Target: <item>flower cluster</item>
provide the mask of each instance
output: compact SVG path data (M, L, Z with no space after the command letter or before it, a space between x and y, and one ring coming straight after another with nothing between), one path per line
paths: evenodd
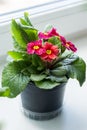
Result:
M65 38L57 33L56 29L54 28L51 29L51 30L45 33L39 32L38 36L39 38L39 40L31 42L30 41L27 45L27 50L28 54L36 54L41 57L41 59L45 60L43 61L47 61L49 62L57 58L58 56L61 52L60 48L56 45L54 45L50 42L48 42L48 39L54 36L56 36L61 42L62 46L63 46L69 50L73 50L71 51L76 52L77 50L77 49L74 44L69 41L67 42Z

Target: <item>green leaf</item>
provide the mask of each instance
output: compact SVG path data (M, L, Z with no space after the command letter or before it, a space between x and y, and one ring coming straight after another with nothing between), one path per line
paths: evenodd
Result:
M28 25L26 21L22 18L20 18L20 23L23 25Z
M28 55L28 54L24 52L14 51L8 51L8 54L15 60L27 60L31 62L31 55Z
M38 55L34 54L33 56L32 54L32 65L36 67L38 69L36 70L40 70L44 69L44 64L40 57Z
M31 74L30 79L33 81L39 81L43 80L46 76L45 74Z
M27 71L28 63L24 61L20 61L16 62L14 61L12 62L8 64L7 63L7 67L6 65L2 73L2 88L9 88L10 92L9 96L8 94L7 96L12 98L17 96L18 94L24 90L24 87L25 89L28 83L29 83L30 79L29 75Z
M47 76L46 79L48 79L52 81L59 82L57 83L67 82L67 80L66 76L57 77L52 75L51 76Z
M12 37L13 41L13 45L16 50L19 51L26 51L26 48L21 47L14 37L13 35Z
M61 54L63 55L61 55L59 60L64 60L64 59L69 57L74 54L72 53L74 52L72 52L68 50L67 50L63 53Z
M72 64L68 65L68 69L69 73L68 71L68 77L74 78L78 80L80 84L81 87L84 82L86 77L86 65L83 59L79 58L79 59L73 62Z
M10 93L10 89L6 87L2 88L0 88L0 96L7 97L9 97Z
M57 68L56 68L50 71L52 75L57 76L63 76L67 74L67 67L66 66L62 66Z
M56 36L54 36L52 37L47 41L52 43L54 43L52 44L59 46L57 47L61 48L61 43L58 37Z
M71 64L80 58L76 55L73 54L63 60L62 63L62 65L67 65Z
M27 25L19 25L23 28L22 29L28 30L39 31L37 29L31 26Z
M61 56L59 58L54 64L54 68L61 66L63 66L73 63L74 61L78 60L79 57L78 56L73 54L73 53L70 52L66 53L68 52L65 53Z
M60 85L60 83L49 81L51 80L43 80L41 81L35 82L35 85L40 88L43 89L51 89L59 85Z
M8 51L8 54L15 60L23 60L23 57L24 53L15 51Z
M31 74L37 74L38 72L37 68L31 64L27 67L27 72Z
M38 40L38 31L36 29L25 26L26 27L22 27L22 28L26 33L28 37L28 42L34 41Z
M19 23L15 23L17 22L13 19L11 25L11 29L12 35L18 44L18 46L23 47L21 48L26 48L26 46L29 40L27 35L25 31L20 27L21 26L17 24Z
M55 46L56 44L61 51L62 54L64 52L66 48L63 46L62 45L60 40L58 36L55 36L51 37L48 41L54 44Z
M33 26L29 18L29 16L28 12L24 12L24 16L25 20L29 26Z

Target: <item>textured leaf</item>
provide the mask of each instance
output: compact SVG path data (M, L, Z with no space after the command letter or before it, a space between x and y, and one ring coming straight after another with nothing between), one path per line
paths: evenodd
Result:
M75 61L79 59L80 58L76 55L73 54L71 55L67 58L66 58L62 61L62 65L67 65L71 64Z
M68 67L69 72L68 75L69 77L74 78L78 80L80 84L81 87L84 82L86 77L85 78L86 74L86 65L84 61L80 58L74 62L70 65Z
M20 27L21 26L17 24L15 20L12 20L11 27L12 36L13 36L20 47L25 48L26 48L26 46L29 40L27 35L25 31Z
M27 67L27 72L31 74L36 74L40 71L37 71L37 68L31 64Z
M13 35L12 37L13 41L13 45L16 50L19 51L26 51L26 48L21 47L19 43L18 43L14 37Z
M51 89L59 85L60 85L60 83L49 81L51 80L41 80L43 81L35 82L36 86L42 89Z
M36 29L28 27L28 29L25 25L25 27L22 27L22 28L26 33L28 37L28 42L29 42L33 41L38 40L38 31Z
M59 58L56 62L55 64L54 62L54 68L61 66L64 66L70 64L75 61L78 60L79 57L78 56L73 54L69 52L70 53L65 53L60 57Z
M38 70L42 70L44 68L44 64L40 57L37 55L32 55L32 65L36 67L37 67Z
M52 81L59 82L57 83L67 82L68 78L67 80L66 76L59 77L53 76L52 75L45 78L48 79Z
M27 60L31 61L31 55L28 55L28 54L24 52L14 51L9 51L8 54L15 60Z
M43 80L46 76L45 74L31 74L30 79L33 81L39 81Z
M65 66L61 66L63 67L59 67L50 71L52 75L58 76L62 76L66 75L67 71L67 67Z
M28 63L27 63L23 61L15 62L16 61L9 63L4 69L2 73L2 87L6 87L9 88L10 92L10 96L9 94L8 97L13 97L17 96L20 92L24 90L25 86L26 87L30 80L27 70Z

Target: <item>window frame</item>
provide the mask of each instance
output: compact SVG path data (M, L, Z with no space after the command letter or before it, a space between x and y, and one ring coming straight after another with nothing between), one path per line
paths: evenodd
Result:
M54 1L49 2L42 4L38 5L25 8L17 10L12 11L7 13L4 13L0 14L0 25L8 23L13 18L17 19L23 16L23 12L27 12L25 11L29 12L32 17L37 17L35 16L46 14L52 12L59 11L59 12L68 8L71 8L75 6L82 5L87 3L86 0L65 0L59 1L61 0L56 0ZM72 13L78 10L78 6L77 9L73 10L72 10L71 14Z

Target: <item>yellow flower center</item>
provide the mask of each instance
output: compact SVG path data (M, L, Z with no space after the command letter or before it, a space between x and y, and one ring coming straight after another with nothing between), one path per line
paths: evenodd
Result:
M35 50L39 49L39 46L34 46L33 49Z
M59 40L60 40L60 36L57 36Z
M49 56L51 54L51 50L46 50L46 52Z
M70 46L67 42L66 45L68 48Z
M45 32L44 35L48 36L47 35L49 34Z

